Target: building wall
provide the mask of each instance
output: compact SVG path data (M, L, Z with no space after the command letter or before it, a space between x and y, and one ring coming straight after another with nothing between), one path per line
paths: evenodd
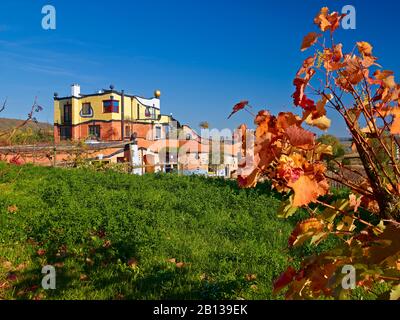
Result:
M54 98L54 137L56 142L60 141L60 126L63 125L64 114L64 106L68 104L71 105L72 111L71 123L72 131L72 140L86 139L89 135L89 126L95 124L101 126L101 140L121 140L122 97L123 96L116 92L104 92L106 93L79 97ZM127 138L132 132L137 132L139 136L146 137L153 124L166 124L171 121L171 117L160 114L160 100L156 98L147 99L139 97L126 95L124 97L124 131L127 126L130 132L124 134ZM119 102L119 112L104 113L103 100L111 100L111 98ZM82 105L89 102L93 111L92 115L88 116L82 115Z

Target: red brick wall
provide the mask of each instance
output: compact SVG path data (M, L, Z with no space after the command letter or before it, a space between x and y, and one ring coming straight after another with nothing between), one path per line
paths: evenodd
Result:
M125 124L128 125L131 127L131 131L132 133L136 132L138 138L143 138L143 139L147 138L148 133L149 135L149 137L152 129L152 125L150 124Z
M54 125L54 129L53 133L54 135L54 139L55 143L59 143L60 141L59 130L58 126Z
M100 125L100 139L104 141L117 141L121 140L121 121L104 122L96 121L91 121L91 122L78 125L72 127L72 140L80 140L88 138L89 134L89 126L94 125ZM152 124L141 124L125 122L124 127L130 126L130 132L132 133L136 132L138 138L142 138L151 137ZM60 142L60 130L58 126L54 126L54 138L56 143Z

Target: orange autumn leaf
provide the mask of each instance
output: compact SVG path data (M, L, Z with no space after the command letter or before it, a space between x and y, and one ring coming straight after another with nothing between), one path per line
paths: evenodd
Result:
M328 30L332 32L339 28L340 24L340 22L346 14L340 14L336 12L333 12L329 14L329 10L327 7L323 7L314 19L314 23L319 26L320 30L324 32Z
M375 62L377 59L377 58L372 56L372 49L373 49L372 45L367 42L357 42L357 46L359 51L363 58L363 59L361 62L362 66L366 68L368 68L375 64Z
M240 187L243 188L251 188L256 186L257 184L258 178L260 175L260 171L259 169L255 169L249 176L243 176L239 175L238 178L238 182Z
M298 223L296 227L293 231L289 239L288 243L290 247L296 245L298 241L303 241L310 238L314 235L320 233L324 230L324 223L316 218L311 218L306 220L305 220Z
M301 122L301 118L298 116L290 112L280 112L277 117L276 122L276 126L279 131L283 131L287 129L289 127L293 125L299 125Z
M302 175L294 182L288 182L288 186L293 189L294 193L293 201L292 205L295 207L300 207L316 201L319 195L318 188L318 183L313 179L306 175Z
M361 42L357 42L357 46L359 51L361 55L366 56L371 56L372 54L372 49L373 49L372 45L367 42L363 42L365 41Z
M309 32L304 38L301 47L301 51L304 51L315 44L320 36L322 35L315 32Z
M350 194L349 197L349 204L352 209L353 207L354 212L357 212L358 209L361 204L361 202L362 196L358 198L357 197L355 194Z
M276 169L278 178L284 179L287 181L295 181L303 174L302 165L305 160L302 156L298 154L295 154L290 157L286 155L282 155L280 158Z
M245 154L247 149L247 126L245 124L241 124L237 130L239 135L239 138L241 138L242 148L242 154L246 155Z
M261 143L257 144L255 150L256 154L255 159L255 163L260 170L266 170L277 157L281 152L281 146L275 144L271 144L260 142ZM261 177L261 172L260 175Z
M362 81L369 78L369 69L362 66L362 62L360 58L354 55L355 56L346 55L344 62L345 68L335 80L336 85L340 87L344 90L350 92L355 91L354 87Z
M390 70L376 70L373 75L378 80L383 80L389 77L394 75L394 72Z
M315 54L314 56L309 57L304 60L302 64L302 66L298 71L296 75L298 77L302 76L303 74L307 73L308 70L314 66L316 58Z
M394 118L391 127L391 131L390 129L391 134L400 134L400 108L397 108L393 110L392 113L394 116Z
M285 130L285 133L287 136L291 145L297 147L308 149L314 145L315 141L315 134L296 125L292 125Z
M314 110L307 111L303 113L303 120L310 116L312 119L313 120L321 117L326 115L326 110L325 108L327 103L331 100L333 96L331 95L324 95L321 100L318 101L316 105Z
M329 15L328 16L327 18L330 24L330 26L329 28L331 32L333 32L340 27L340 22L343 18L346 15L344 14L340 14L336 12L334 12Z
M310 114L305 120L305 121L308 125L313 126L325 131L326 130L331 126L331 120L327 117L324 115L315 119L314 120Z
M340 43L334 46L334 47L332 59L334 62L338 62L339 61L343 58L343 54L342 51L343 45Z
M292 94L293 100L294 105L299 106L306 110L310 110L314 108L315 106L314 101L308 98L305 94L305 90L309 82L314 75L316 70L312 69L307 69L309 70L305 70L306 74L304 78L296 77L293 82L296 88L295 92Z
M392 75L393 76L389 76L382 80L382 85L386 88L392 89L396 87L396 84L394 76Z
M342 44L338 44L334 46L333 50L329 48L325 48L323 52L322 59L323 57L324 67L325 69L330 72L335 71L344 67L345 63L341 62L341 61L343 57L342 48Z
M327 18L329 11L328 7L323 7L314 19L314 23L318 25L320 27L321 31L325 31L330 27L330 23Z

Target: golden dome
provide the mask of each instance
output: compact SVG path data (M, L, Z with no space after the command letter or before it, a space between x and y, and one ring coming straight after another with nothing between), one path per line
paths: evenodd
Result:
M161 94L161 91L159 90L155 90L154 95L156 98L160 98Z

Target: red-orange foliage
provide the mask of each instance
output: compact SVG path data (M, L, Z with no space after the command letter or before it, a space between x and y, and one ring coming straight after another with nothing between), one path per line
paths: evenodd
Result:
M400 191L399 142L395 134L400 134L400 85L395 82L392 71L382 70L372 52L374 48L367 42L357 42L358 53L342 54L343 45L333 41L333 32L339 28L343 16L336 12L329 13L328 8L322 8L314 20L322 33L328 31L331 47L326 47L324 40L314 55L305 59L294 80L293 104L302 110L301 116L288 112L282 112L275 116L264 110L259 112L255 118L256 129L253 135L246 131L242 124L244 161L240 164L238 182L243 187L254 187L261 178L268 178L276 190L286 195L278 216L287 217L295 213L297 208L304 207L310 214L309 219L298 223L288 242L289 247L301 245L307 241L317 245L331 234L341 239L341 245L330 251L304 259L299 270L289 267L275 283L275 293L287 286L286 298L314 298L322 295L345 297L348 291L342 287L342 266L350 264L356 268L357 283L368 290L377 282L385 281L391 289L387 295L397 299L400 295ZM324 130L328 129L331 123L325 114L328 106L342 116L352 136L354 144L364 168L363 172L342 165L335 178L329 175L323 158L333 152L331 147L317 142L313 133L302 126L306 124ZM352 190L350 198L337 200L332 203L323 201L321 197L330 194L329 179L335 179ZM305 37L301 46L302 52L316 44L322 35L312 32ZM381 222L373 224L360 217L360 208L376 215ZM362 177L363 182L357 184L346 178L346 170ZM247 102L235 106L233 113L247 106ZM317 102L309 98L311 94L320 98ZM389 161L382 162L382 153ZM353 101L349 106L348 97Z

